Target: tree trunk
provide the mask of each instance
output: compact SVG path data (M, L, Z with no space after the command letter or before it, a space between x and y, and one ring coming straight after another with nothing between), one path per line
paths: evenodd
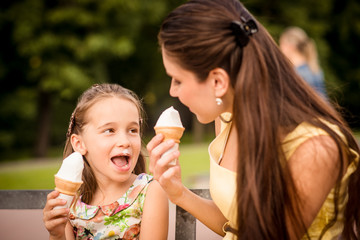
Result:
M49 145L50 132L51 120L51 94L40 90L39 94L38 103L37 131L36 140L34 148L34 153L35 157L44 157L46 156Z

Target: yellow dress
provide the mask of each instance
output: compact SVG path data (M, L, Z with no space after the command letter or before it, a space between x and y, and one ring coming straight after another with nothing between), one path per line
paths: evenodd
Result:
M209 146L210 164L210 193L213 200L227 219L230 227L235 228L236 224L236 173L223 167L218 164L222 157L231 127L231 124L222 123L220 133L212 142ZM338 207L339 210L337 222L325 233L323 239L336 239L341 234L343 227L343 216L347 199L347 193L346 189L348 184L349 177L355 170L359 161L359 156L355 151L351 150L355 160L349 165L345 174L342 179ZM298 126L290 133L286 137L283 142L283 149L288 160L298 147L309 138L321 135L328 135L326 132L309 124L304 122ZM317 216L308 230L309 235L311 239L317 239L324 227L332 217L334 212L334 208L332 200L334 196L334 189L332 189L326 199ZM337 126L327 123L329 127L335 131L340 137L345 138L340 132ZM227 231L224 240L236 239L235 235Z

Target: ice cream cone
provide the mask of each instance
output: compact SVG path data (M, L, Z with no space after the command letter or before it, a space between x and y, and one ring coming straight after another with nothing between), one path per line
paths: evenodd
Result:
M55 175L55 186L56 184L55 190L66 195L74 196L80 187L83 182L74 182L67 180L61 178Z
M164 135L164 141L168 140L169 139L173 139L176 143L180 143L180 140L182 136L185 129L186 128L181 127L167 126L156 126L154 127L156 134L158 134L160 133Z

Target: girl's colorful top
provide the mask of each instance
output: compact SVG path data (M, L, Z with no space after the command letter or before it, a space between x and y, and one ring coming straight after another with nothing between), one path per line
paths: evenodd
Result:
M93 240L105 239L118 240L123 240L138 239L139 237L141 220L143 211L143 207L147 189L150 182L152 181L153 177L142 172L136 179L132 185L123 196L113 203L108 205L100 206L93 206L82 202L80 197L75 206L75 212L73 207L71 207L69 219L73 228L76 239Z

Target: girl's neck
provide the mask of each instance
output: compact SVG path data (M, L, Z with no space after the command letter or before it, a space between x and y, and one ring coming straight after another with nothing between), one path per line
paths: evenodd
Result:
M104 182L98 181L98 186L96 190L95 191L94 196L90 204L90 205L94 205L99 206L111 204L117 200L126 193L126 192L131 186L135 180L137 175L133 174L129 177L128 181L119 183L117 182Z
M306 59L302 54L298 52L294 52L291 56L290 59L291 61L294 65L296 67L300 66L306 63Z

